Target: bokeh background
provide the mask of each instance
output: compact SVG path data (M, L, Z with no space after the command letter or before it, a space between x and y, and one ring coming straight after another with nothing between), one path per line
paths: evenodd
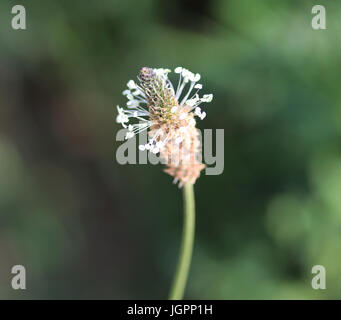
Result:
M170 67L182 66L201 74L205 93L214 93L214 101L206 109L208 116L198 127L225 129L225 170L221 176L201 176L196 185L197 215L196 243L186 299L341 299L341 122L340 57L341 1L323 1L327 11L327 30L314 31L311 26L313 1L281 0L201 0L145 1L23 0L19 2L4 0L0 2L0 299L166 299L175 268L181 235L182 215L182 193L162 170L162 166L144 165L118 165L114 154L120 143L114 138L120 127L115 122L117 104L123 106L126 100L121 94L129 79L134 79L141 66ZM16 31L11 28L11 7L16 4L26 5L27 31ZM16 264L25 265L27 274L27 290L16 291L11 288L11 267ZM327 271L327 290L313 290L311 286L313 265L323 265Z

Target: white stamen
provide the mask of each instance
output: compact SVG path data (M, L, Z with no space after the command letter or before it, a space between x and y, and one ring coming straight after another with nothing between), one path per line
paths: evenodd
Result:
M135 134L132 132L127 132L125 138L125 139L129 139L133 137L134 137Z
M188 106L193 107L197 104L198 100L195 98L191 99L190 99L186 101L186 103Z
M134 81L133 80L129 80L131 81L128 81L127 85L129 89L135 89L136 87L136 85Z
M199 98L198 91L204 87L201 83L197 83L201 77L198 73L195 74L183 67L175 67L174 72L179 75L176 93L171 82L168 78L168 74L172 70L161 68L152 69L160 81L156 83L152 81L150 86L139 85L130 79L127 84L128 88L121 93L128 98L125 110L117 105L117 111L116 121L124 127L128 129L124 139L129 139L149 128L158 128L152 130L153 134L147 143L138 146L140 151L148 150L155 154L165 152L164 148L169 142L179 144L186 140L191 131L196 124L195 115L202 119L206 118L206 112L203 112L199 106L202 102L211 102L213 98L213 94L206 94ZM153 112L149 105L151 97L162 102L168 125L168 120L175 122L174 130L165 131L164 126L158 126L157 118L150 119L150 112ZM165 105L168 101L162 90L168 90L176 101L173 105ZM138 123L130 123L131 117L140 122ZM176 115L173 117L167 117L172 114ZM183 93L186 88L186 93Z
M156 147L160 149L164 146L164 143L161 141L160 141L156 143Z
M171 108L171 112L174 113L177 111L178 107L176 106L175 106Z
M183 137L180 136L175 139L175 143L178 144L182 142L183 141Z
M127 107L130 108L138 107L139 105L139 104L138 100L129 100L127 103Z
M202 97L204 98L201 98L201 101L204 102L211 102L213 99L213 94L207 94Z
M183 112L181 113L180 114L179 119L182 120L184 120L186 118L187 114Z
M183 105L185 103L189 96L194 86L195 82L192 81L192 82L188 91L184 98L182 100L180 104L181 105Z
M199 116L202 121L206 116L206 112L202 112L200 116Z
M194 76L194 80L192 80L196 82L199 81L201 77L199 73L198 73Z

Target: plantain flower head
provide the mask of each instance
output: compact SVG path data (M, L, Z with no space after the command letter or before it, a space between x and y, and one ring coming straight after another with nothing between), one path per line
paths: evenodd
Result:
M202 119L206 118L206 112L201 109L201 104L211 102L213 94L206 94L200 97L199 92L202 88L202 84L198 83L201 77L199 73L195 74L184 68L180 67L175 68L174 72L180 75L176 90L168 77L170 69L142 67L138 75L138 83L132 80L127 83L128 88L122 92L128 99L126 106L127 110L117 106L118 115L116 121L129 130L124 138L128 139L148 129L148 142L138 146L141 151L148 151L159 155L167 163L164 171L174 177L174 183L179 182L180 187L186 182L195 183L205 165L200 162L201 149L198 130L196 128L196 119Z

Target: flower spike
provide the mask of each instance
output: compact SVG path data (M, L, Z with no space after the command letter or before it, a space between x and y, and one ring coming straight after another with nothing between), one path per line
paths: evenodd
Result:
M131 80L127 83L127 89L122 92L127 98L127 110L117 106L118 114L116 121L125 128L129 128L125 139L131 138L143 131L149 129L148 135L149 139L147 143L138 147L140 151L149 151L155 154L159 153L161 158L166 159L166 167L165 172L174 177L174 182L179 182L180 187L186 182L195 183L205 165L198 160L200 143L196 126L195 116L202 120L206 117L206 113L198 106L203 102L212 102L213 94L206 94L200 99L198 92L203 88L202 84L197 83L201 78L200 74L195 74L183 67L178 67L173 71L180 75L176 91L167 76L172 70L161 68L155 68L143 67L138 74L138 84ZM131 123L132 118L140 123ZM197 90L191 96L193 89Z

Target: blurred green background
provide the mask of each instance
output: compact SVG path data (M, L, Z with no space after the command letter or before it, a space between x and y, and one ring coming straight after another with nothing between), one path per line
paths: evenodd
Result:
M120 143L114 140L120 125L115 123L116 105L125 105L125 99L121 94L129 79L134 79L142 66L173 68L180 65L201 74L205 93L214 93L214 101L206 107L207 117L198 127L225 129L225 170L221 176L201 176L195 186L197 205L196 243L186 299L341 299L341 122L340 57L341 1L323 1L327 12L327 30L314 31L311 26L312 7L317 1L277 0L214 0L134 1L34 0L17 2L5 0L0 2L0 299L166 299L175 268L181 235L182 213L182 193L162 170L162 166L144 165L118 165L114 154ZM16 31L11 28L11 7L16 4L26 5L27 31ZM11 269L14 264L24 264L27 274L27 291L11 289ZM313 265L323 265L327 272L327 290L313 290L311 286Z

